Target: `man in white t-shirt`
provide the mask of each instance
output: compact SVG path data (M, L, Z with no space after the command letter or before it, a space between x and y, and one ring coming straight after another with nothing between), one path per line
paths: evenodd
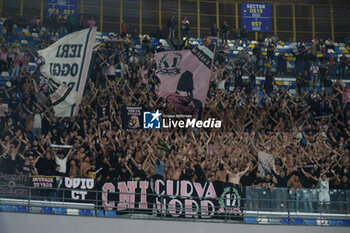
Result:
M312 66L310 68L311 79L311 83L313 87L317 86L319 83L319 68L316 63L315 61Z
M320 212L324 211L323 210L323 205L327 206L326 207L326 211L329 212L330 199L329 190L329 178L327 178L326 173L329 170L327 169L319 176L321 177L317 178L309 174L308 175L309 177L318 182L318 186L319 194L318 193L320 208ZM334 176L335 178L335 173L334 170L331 170ZM334 178L330 178L333 179L335 179Z
M325 173L324 172L321 176L321 179L320 177L318 185L319 187L319 200L321 211L322 213L323 204L327 205L326 206L327 212L329 212L330 197L329 192L329 179L327 178Z
M59 175L64 177L66 175L67 169L67 162L72 152L72 148L67 154L65 157L64 154L62 151L57 152L55 160L57 165L59 166L59 170L58 171Z

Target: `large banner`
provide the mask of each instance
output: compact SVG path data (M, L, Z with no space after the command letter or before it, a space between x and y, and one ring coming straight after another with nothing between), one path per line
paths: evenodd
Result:
M95 180L91 178L73 178L65 177L63 182L64 186L63 187L68 190L65 191L65 197L68 200L76 202L79 200L83 201L87 200L88 201L92 201L96 199L96 193L92 191L95 189Z
M67 17L67 15L72 14L76 17L77 15L77 0L47 0L46 8L47 10L47 17L49 17L53 14L56 13L57 15L61 15L62 11Z
M182 113L194 115L200 115L205 105L209 84L215 51L215 45L211 45L209 46L199 46L191 50L171 51L166 51L158 53L155 56L157 69L156 74L159 78L161 83L160 84L158 95L164 98L182 112Z
M189 218L196 217L205 218L220 217L228 214L237 219L241 219L242 215L241 203L242 193L240 187L231 183L215 182L207 182L201 183L186 181L164 180L157 180L155 181L138 181L116 182L118 183L108 182L104 183L101 188L103 192L102 197L102 204L106 210L114 210L118 214L128 213L131 208L135 212L144 210L144 213L155 214L155 213L171 217L184 217Z
M36 175L32 175L31 178L32 184L34 187L41 188L41 187L46 188L55 188L56 186L56 176L50 176Z
M38 79L40 84L45 83L48 85L50 98L53 105L56 117L72 117L77 115L85 86L91 58L93 47L95 40L96 28L90 28L67 35L46 49L38 51L39 58L38 61Z
M241 23L242 29L245 25L247 29L247 31L266 32L271 32L271 6L270 4L260 3L242 3L241 6L241 19L242 17Z
M29 189L25 187L31 186L31 181L29 176L27 175L8 174L6 173L0 172L0 196L5 197L24 197L29 195Z

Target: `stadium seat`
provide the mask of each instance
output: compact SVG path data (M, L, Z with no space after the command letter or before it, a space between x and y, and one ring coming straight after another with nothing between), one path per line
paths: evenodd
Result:
M116 217L116 212L112 211L105 211L105 216L108 217Z
M104 211L100 210L95 211L97 212L93 211L93 215L99 217L104 217Z
M316 220L314 219L305 219L305 224L309 226L316 226L317 224Z
M305 223L305 221L303 219L299 218L294 218L296 219L292 219L292 221L291 221L293 225L304 225Z
M27 207L25 206L16 206L16 210L14 211L19 212L27 212Z
M79 215L86 216L92 216L93 214L91 210L86 209L83 209L79 210Z
M61 215L65 215L66 213L66 209L62 208L55 208L54 211L55 214Z
M246 223L255 224L257 224L258 223L256 219L257 218L250 217L246 217L245 220Z
M11 212L15 211L15 206L5 205L3 206L1 206L1 211L6 212Z
M41 213L46 214L53 214L54 213L53 208L49 207L42 207Z
M341 225L341 221L337 220L328 220L329 225L332 226L337 226Z
M343 226L350 226L350 220L342 220L341 223Z
M281 220L281 224L286 225L290 224L289 219L287 218L282 218Z

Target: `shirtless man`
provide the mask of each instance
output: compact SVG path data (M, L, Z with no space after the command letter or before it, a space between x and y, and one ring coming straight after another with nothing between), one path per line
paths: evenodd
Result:
M185 167L185 163L184 163L180 161L181 162L175 162L175 166L171 161L171 164L173 167L171 170L170 174L167 174L167 179L176 180L180 180L180 177L182 172Z
M243 175L247 172L248 172L248 171L250 167L250 165L248 165L246 169L243 171L239 172L238 167L234 167L233 170L233 172L231 172L227 170L227 173L229 176L228 182L239 185L240 184L240 180Z
M85 156L84 160L83 158L84 162L81 165L80 169L80 173L82 177L89 177L88 175L88 171L92 169L94 169L94 165L91 165L90 162L90 158L87 156Z
M226 182L226 178L227 172L226 173L225 168L223 164L221 162L219 165L219 170L217 170L215 176L215 180L219 181Z

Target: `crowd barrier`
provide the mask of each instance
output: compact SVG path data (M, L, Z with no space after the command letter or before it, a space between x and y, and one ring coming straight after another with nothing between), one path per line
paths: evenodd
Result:
M55 179L35 179L36 183L29 186L0 185L0 210L7 212L34 213L104 217L125 218L185 220L219 222L241 222L255 224L321 225L344 226L350 226L350 190L330 190L330 205L320 205L318 198L319 189L303 189L275 188L271 189L244 187L222 182L209 182L199 183L186 181L160 180L112 182L96 182L92 179L74 178L66 178L58 181L50 187L50 182Z

